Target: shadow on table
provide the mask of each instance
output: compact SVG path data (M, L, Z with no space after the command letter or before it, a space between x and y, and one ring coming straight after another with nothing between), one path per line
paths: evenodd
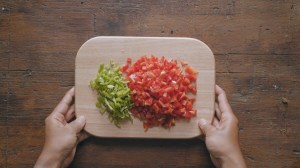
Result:
M145 168L150 167L212 167L208 152L203 141L197 138L191 139L129 139L103 138L91 137L79 145L76 155L71 167L141 167Z

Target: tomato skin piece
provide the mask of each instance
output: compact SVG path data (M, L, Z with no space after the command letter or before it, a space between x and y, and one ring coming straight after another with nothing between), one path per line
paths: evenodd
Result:
M180 62L182 66L178 65L176 60L169 60L164 57L159 58L152 55L150 57L144 56L140 57L136 62L132 63L131 58L127 58L127 65L122 66L122 73L123 71L129 80L128 86L131 90L131 96L134 106L131 110L133 115L143 121L144 130L147 130L152 127L161 125L166 128L169 128L175 125L177 119L187 119L187 120L196 115L197 111L193 109L193 105L196 100L186 95L189 92L196 94L197 89L195 84L196 80L196 71L185 63Z
M189 66L185 67L185 72L186 72L191 75L196 75L194 74L198 73L196 70Z

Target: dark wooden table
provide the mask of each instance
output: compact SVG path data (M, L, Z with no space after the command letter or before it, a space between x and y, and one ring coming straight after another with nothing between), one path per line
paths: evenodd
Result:
M295 168L300 166L300 19L300 0L275 1L267 0L201 0L197 1L187 0L155 0L146 2L141 0L119 0L107 1L87 0L77 1L41 0L37 1L27 0L1 0L0 5L0 150L0 167L32 167L41 151L44 140L44 119L49 114L67 90L74 85L74 65L76 53L80 46L87 40L92 37L104 35L115 36L154 36L191 37L200 39L210 46L216 56L217 83L226 90L233 108L240 121L240 143L247 163L249 167ZM173 167L213 167L204 143L198 139L184 140L103 139L99 138L91 138L79 145L72 167Z

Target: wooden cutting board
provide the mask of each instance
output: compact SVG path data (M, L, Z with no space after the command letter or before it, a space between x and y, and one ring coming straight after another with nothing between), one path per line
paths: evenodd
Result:
M89 133L95 136L102 137L147 138L191 138L199 136L201 134L196 121L201 117L205 118L211 122L214 115L215 85L215 66L214 55L207 45L197 39L187 38L159 37L108 37L96 37L89 40L82 45L77 54L76 60L75 77L75 107L77 116L84 115L87 122L84 129ZM120 129L111 123L106 114L101 114L95 105L97 95L89 86L89 81L95 79L100 64L103 63L107 64L111 60L123 66L126 62L126 58L130 56L134 63L140 56L152 54L158 56L164 56L168 58L186 61L189 65L198 70L197 81L197 91L196 100L194 107L197 111L197 116L188 121L177 121L175 126L170 129L159 127L150 128L147 132L144 131L143 124L140 120L134 118L133 123L129 122L124 122Z

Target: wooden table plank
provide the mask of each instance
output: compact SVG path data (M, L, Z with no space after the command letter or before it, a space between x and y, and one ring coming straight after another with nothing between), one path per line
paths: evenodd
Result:
M0 2L0 41L0 56L1 54L0 61L0 71L9 69L8 68L9 58L9 42L10 34L8 33L10 29L9 18L10 14L9 5L7 2Z
M4 1L0 3L0 167L5 167L7 162L7 158L6 154L7 150L7 129L6 120L7 108L8 96L7 92L8 87L7 78L7 73L9 62L9 33L8 33L10 29L9 18L10 14L9 10L9 6L8 2Z
M7 119L7 126L13 126L15 125L20 126L44 126L44 120L52 111L59 101L63 96L68 89L74 85L74 72L58 72L36 71L10 71L7 77L9 81L10 85L9 87L11 88L8 106L8 111L6 115Z
M7 105L8 99L7 92L7 88L8 86L6 80L6 72L2 72L0 71L0 111L0 167L5 167L6 165L6 161L7 143L6 145L7 139L7 127L6 123Z
M300 126L300 97L299 93L300 59L300 1L287 0L283 1L260 0L244 1L226 0L196 1L174 0L156 1L107 1L87 0L77 1L73 0L69 1L40 0L42 1L0 1L0 138L0 167L32 167L42 147L44 140L44 119L51 111L64 94L74 83L74 70L75 56L80 46L89 38L100 35L163 36L183 36L197 38L205 42L212 48L216 58L217 81L226 91L240 122L240 144L249 167L298 167L300 163L300 134L298 130ZM155 140L111 139L91 138L79 146L77 154L71 167L213 167L203 142L195 139L185 141L175 140Z
M12 127L8 127L7 136L10 138L7 142L7 154L6 152L7 158L7 167L33 167L35 160L39 155L42 148L44 137L44 128L45 127L32 124L34 126L20 126L16 124Z
M283 1L276 3L262 3L258 1L226 1L225 3L220 1L199 1L195 3L172 1L161 1L158 3L130 3L126 4L128 8L123 8L124 4L120 3L99 3L110 7L99 9L95 15L95 29L97 34L106 35L126 35L149 36L178 36L197 37L208 44L215 53L240 53L263 54L268 54L272 53L281 54L285 53L289 54L294 53L289 47L291 39L289 24L291 1ZM276 9L280 8L279 13ZM282 49L277 51L278 48Z
M10 54L14 55L10 58L10 70L25 70L29 69L31 70L54 71L74 71L74 59L79 48L86 40L93 36L92 25L93 25L92 14L86 12L74 11L70 9L64 10L57 9L54 7L48 7L47 2L39 4L34 3L32 4L28 2L24 4L22 3L14 3L11 12L11 31L13 32L10 37L11 41L11 45L15 47Z

